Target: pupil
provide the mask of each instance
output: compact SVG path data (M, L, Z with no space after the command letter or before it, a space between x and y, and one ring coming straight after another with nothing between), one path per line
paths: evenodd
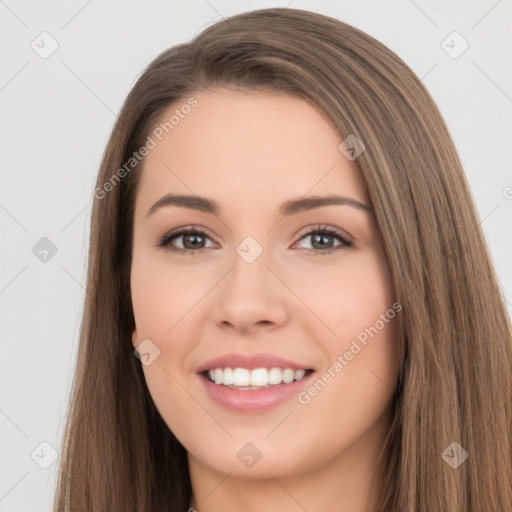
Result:
M315 234L317 235L313 235L313 246L315 246L315 243L318 241L316 240L324 239L332 237L329 235ZM325 244L320 243L320 248L325 247L330 244Z
M187 246L187 241L191 238L195 239L202 238L202 236L200 235L190 235L190 234L184 236L184 245ZM195 242L194 242L190 245L192 245L192 248L196 247L199 245Z

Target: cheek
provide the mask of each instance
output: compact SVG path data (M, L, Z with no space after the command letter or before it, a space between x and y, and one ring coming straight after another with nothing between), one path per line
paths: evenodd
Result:
M206 275L202 282L196 271L189 272L173 267L158 257L146 255L141 251L134 254L131 272L131 285L132 303L136 325L138 342L149 338L158 348L159 354L150 365L142 366L148 390L158 410L171 430L179 432L189 429L184 418L194 411L194 402L187 391L188 385L184 377L193 370L193 365L189 358L189 353L195 349L194 344L201 337L189 335L194 325L190 323L193 313L191 309L211 285ZM195 279L189 279L192 274Z
M384 394L394 389L399 365L399 343L397 325L397 317L400 313L400 307L394 300L393 286L389 271L381 255L372 255L365 264L358 268L347 282L348 293L343 300L340 319L336 327L340 337L336 347L338 354L342 355L347 364L343 371L347 380L359 382L361 386L367 386L378 393L378 389L383 387Z
M346 257L327 265L304 266L304 268L283 271L284 279L313 314L306 316L317 322L318 328L322 330L322 337L318 331L316 339L326 338L330 346L336 345L341 350L346 342L356 336L367 327L372 326L392 305L394 301L393 287L388 268L382 254L378 252L362 251L351 254L347 253Z
M397 332L397 313L391 308L386 321L378 319L380 308L369 308L367 303L364 312L357 318L346 318L346 326L339 324L339 335L328 343L323 342L323 348L326 355L326 363L318 373L317 378L298 396L298 401L301 405L296 418L310 430L321 434L316 446L319 458L326 457L333 451L340 450L356 442L366 433L374 431L389 421L390 403L395 393L399 374L399 348ZM279 441L286 442L285 432ZM371 319L371 323L365 325L365 321Z
M165 261L165 256L159 255L157 257L146 255L142 252L134 258L131 271L131 291L133 308L138 332L142 336L149 337L153 336L161 338L165 336L180 320L207 292L212 284L212 276L198 266L193 269L184 265L180 266L171 264Z
M315 279L317 293L309 294L312 306L331 331L315 337L325 356L324 366L319 373L319 382L307 392L302 403L312 401L319 410L341 410L350 411L350 419L359 418L362 427L372 420L373 416L384 408L396 389L399 367L399 341L396 317L400 314L400 306L394 302L394 292L388 268L381 254L375 253L360 257L349 265L332 268L331 275L315 274L320 280Z

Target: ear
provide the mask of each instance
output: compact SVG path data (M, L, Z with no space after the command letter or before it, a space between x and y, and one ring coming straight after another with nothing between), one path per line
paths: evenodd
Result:
M139 344L138 333L137 335L137 330L135 329L132 334L132 344L135 350L136 346Z

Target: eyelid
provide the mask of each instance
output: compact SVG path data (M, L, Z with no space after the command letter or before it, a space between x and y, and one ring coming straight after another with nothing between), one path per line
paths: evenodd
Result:
M356 240L352 236L345 231L339 228L326 224L321 223L317 223L304 227L301 231L305 231L298 237L301 239L306 236L314 232L321 231L326 231L341 237L347 241L352 243Z

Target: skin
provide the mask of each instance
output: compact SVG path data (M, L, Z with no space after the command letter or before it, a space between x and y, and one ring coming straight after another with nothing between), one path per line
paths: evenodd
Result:
M388 322L306 406L295 397L266 411L255 413L232 412L211 400L194 369L212 357L232 352L269 352L297 361L317 371L316 380L347 351L360 332L373 325L395 302L390 273L373 214L347 205L329 205L282 218L277 210L284 201L314 195L340 194L370 205L368 196L355 161L349 161L337 148L343 140L327 119L308 103L292 96L218 88L193 94L199 104L147 155L136 199L131 287L136 329L133 334L133 347L149 337L161 353L149 366L143 366L148 389L165 422L188 451L193 494L190 506L201 512L240 510L251 512L342 510L346 512L377 511L377 504L368 500L370 484L380 485L373 473L391 421L390 403L396 389L399 367L396 319ZM198 240L206 249L200 254L181 255L157 246L159 238L170 231L192 224L203 227L209 235ZM146 217L149 208L168 192L206 196L221 204L219 216L176 206L163 207ZM327 238L326 243L341 250L325 255L310 235L301 241L301 235L318 223L341 230L354 244L346 249L338 238ZM245 237L253 236L264 252L250 265L235 250ZM236 453L249 441L260 450L262 458L250 469L240 462ZM174 247L183 248L186 236L172 240ZM161 118L166 121L178 106L171 106Z

